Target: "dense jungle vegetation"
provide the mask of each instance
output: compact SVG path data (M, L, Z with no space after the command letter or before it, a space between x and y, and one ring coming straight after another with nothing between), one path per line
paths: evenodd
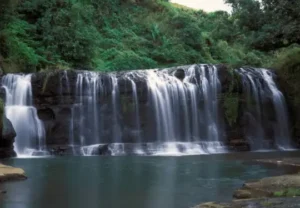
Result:
M285 57L287 52L291 56L299 56L299 53L291 53L290 51L299 51L300 35L300 1L296 0L283 1L279 0L226 0L233 8L232 14L222 11L210 13L194 10L171 3L165 0L111 0L107 1L95 0L0 0L0 66L6 72L32 72L42 70L50 70L60 68L74 68L78 67L99 70L114 70L148 68L197 63L222 63L234 66L244 65L261 66L269 66L280 57Z

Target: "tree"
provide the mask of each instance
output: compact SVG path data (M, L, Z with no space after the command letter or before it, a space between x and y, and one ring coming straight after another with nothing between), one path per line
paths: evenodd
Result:
M283 1L279 0L260 0L262 1L254 0L227 0L225 1L233 6L233 16L241 29L246 33L250 34L249 43L258 50L268 51L283 47L288 46L294 43L300 43L300 1L294 0Z

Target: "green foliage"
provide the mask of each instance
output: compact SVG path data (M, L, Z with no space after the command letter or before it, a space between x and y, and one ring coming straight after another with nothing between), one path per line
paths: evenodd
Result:
M2 38L4 38L6 42L6 46L7 50L4 52L10 61L14 62L23 67L20 71L25 71L27 66L33 66L33 67L37 66L40 61L43 61L43 57L37 54L37 50L35 47L37 44L28 34L29 31L34 30L34 26L25 21L15 18L7 24L6 28L2 30Z
M7 70L21 71L52 70L57 68L78 67L93 68L97 70L112 70L150 68L197 63L226 63L232 65L254 64L260 66L263 61L264 55L257 51L251 49L244 44L245 38L234 18L225 12L206 13L178 6L162 0L115 0L107 1L85 0L40 0L36 1L26 0L21 1L7 0L0 3L9 9L0 11L0 21L4 21L0 28L0 53L3 60L0 64Z
M55 73L55 71L49 71L51 72L47 72L45 77L43 81L42 92L43 94L45 92L47 88L48 82L51 76L53 76Z
M238 116L239 102L239 97L235 94L229 93L225 95L224 100L225 116L230 126L234 125L237 121Z
M233 6L233 18L236 19L235 24L237 24L241 32L247 36L245 43L257 49L264 51L270 51L275 50L281 47L286 47L294 43L300 43L300 1L296 0L283 1L281 0L227 0L225 1Z
M280 191L274 192L274 197L291 197L300 196L300 189L294 188L288 188L288 189Z
M300 135L300 111L299 107L300 103L300 81L299 83L300 77L300 47L297 45L293 45L293 46L279 50L274 56L274 58L270 61L269 65L273 68L275 68L280 78L280 84L285 93L291 112L290 114L291 116L293 134L297 137Z
M300 104L300 84L298 81L300 78L300 47L296 46L293 47L285 49L283 49L275 55L272 66L273 68L277 69L277 71L280 75L285 84L286 87L288 87L288 93L293 96L289 98L294 101L296 106Z
M126 114L126 113L130 113L133 112L135 107L131 97L123 96L121 98L122 107L121 105L122 112Z
M59 68L82 67L105 71L127 69L152 68L195 63L222 63L237 67L242 65L263 66L275 52L269 53L262 52L272 50L295 43L300 43L299 2L292 1L264 0L260 2L256 0L226 0L233 8L233 14L221 11L207 13L172 4L165 0L113 0L109 1L85 0L6 0L0 2L0 65L7 71L22 71L26 72L46 69L51 70Z
M296 45L295 45L288 48L285 48L277 52L274 58L273 64L272 67L277 68L275 69L281 70L282 73L289 74L300 73L298 69L296 68L300 66L300 46Z
M234 72L232 68L231 72L232 80L230 85L229 86L228 92L224 94L223 101L223 105L225 113L225 117L228 122L230 126L233 126L237 121L239 110L239 102L240 100L239 95L240 94L236 93L236 89L240 81L240 77L235 73Z
M276 197L284 197L285 193L284 191L277 191L276 193L275 191L273 195Z

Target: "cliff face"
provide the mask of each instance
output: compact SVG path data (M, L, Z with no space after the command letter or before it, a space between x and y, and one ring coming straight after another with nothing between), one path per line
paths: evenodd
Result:
M4 105L3 101L5 100L5 91L2 87L0 90L0 117L2 117L2 121L0 124L0 132L2 132L2 134L0 134L0 158L14 157L16 154L14 150L14 146L13 146L15 135L16 137L16 133L11 122L4 114Z
M14 157L16 154L14 150L14 146L13 146L15 135L16 137L16 133L10 121L4 115L3 120L3 125L2 123L0 130L1 128L2 134L0 140L0 158Z
M135 152L133 144L140 144L144 151L151 151L148 145L168 142L187 143L194 143L208 149L205 143L211 143L212 147L220 144L227 149L237 151L248 151L252 149L265 147L270 148L275 148L277 144L274 127L277 121L273 96L263 77L258 74L251 75L260 91L264 91L255 99L252 94L251 88L246 87L248 80L238 72L229 69L222 65L194 65L158 70L146 70L109 73L102 73L72 70L47 73L42 72L33 74L31 78L33 106L37 108L37 113L45 128L46 148L54 154L71 154L79 151L79 147L102 144L93 150L92 154L112 154L111 149L107 144L116 143L126 143L125 152ZM251 133L259 130L263 130L261 138ZM178 146L179 151L185 151L186 146ZM260 109L258 116L257 112L258 106Z

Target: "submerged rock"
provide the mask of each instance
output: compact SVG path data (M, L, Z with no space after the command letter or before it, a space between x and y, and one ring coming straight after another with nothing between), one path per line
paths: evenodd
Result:
M7 165L0 164L0 182L10 181L17 180L24 180L28 177L25 176L25 171L23 169L19 168L15 168L10 166L5 166Z

